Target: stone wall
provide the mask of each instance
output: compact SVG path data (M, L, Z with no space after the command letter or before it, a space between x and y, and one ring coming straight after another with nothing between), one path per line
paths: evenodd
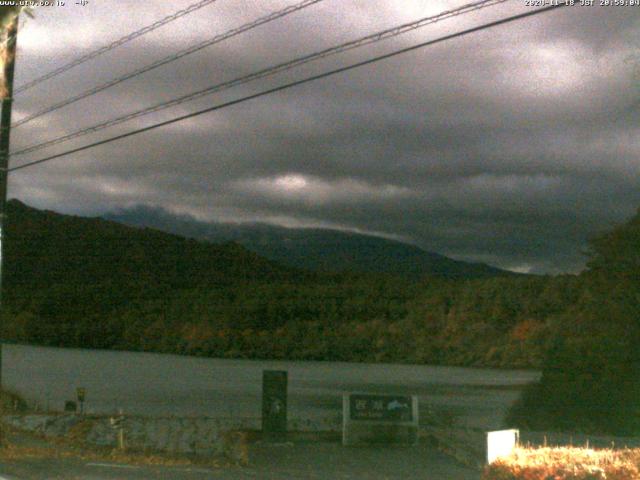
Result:
M238 440L229 434L236 431L260 430L261 422L259 418L166 417L125 416L124 423L125 441L126 447L137 450L204 455L227 454L231 444ZM99 446L114 447L118 444L116 430L112 427L109 416L103 416L68 414L19 414L3 416L3 422L13 427L51 437L66 437L77 441ZM321 420L288 420L288 431L307 432L316 432L339 431L341 427L338 418Z
M165 417L157 418L137 416L127 416L124 421L125 447L137 450L204 455L223 455L228 447L229 432L240 430L255 429L260 426L255 419L241 419L191 418ZM48 437L66 437L76 441L99 446L115 447L117 443L117 434L110 421L110 417L96 416L34 414L5 416L3 420L6 424L19 429L41 434Z

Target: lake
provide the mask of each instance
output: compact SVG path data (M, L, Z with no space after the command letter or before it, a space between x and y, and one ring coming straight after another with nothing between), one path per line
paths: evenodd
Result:
M505 410L517 399L523 386L539 379L540 372L415 365L290 361L260 361L198 358L163 354L52 348L17 345L3 345L2 373L4 385L45 409L62 410L65 400L75 400L77 386L86 389L86 412L91 413L114 413L119 407L129 414L226 417L231 416L255 418L260 416L262 371L266 369L287 370L289 375L289 417L293 419L315 419L340 417L341 395L346 392L399 393L418 394L422 411L428 408L446 411L455 416L461 424L488 429L501 427Z

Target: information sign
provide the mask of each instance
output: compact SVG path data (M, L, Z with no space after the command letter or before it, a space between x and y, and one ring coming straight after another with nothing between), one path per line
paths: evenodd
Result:
M412 398L409 396L392 396L355 394L350 396L350 416L352 420L373 420L388 421L392 422L397 421L411 421L413 416L412 407Z
M418 403L417 396L401 395L388 395L357 393L343 395L343 445L370 444L413 444L417 443L418 425Z

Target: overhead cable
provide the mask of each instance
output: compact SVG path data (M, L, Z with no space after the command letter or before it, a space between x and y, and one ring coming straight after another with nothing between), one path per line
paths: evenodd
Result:
M98 49L81 56L57 68L52 71L22 85L15 90L14 94L20 93L67 71L73 68L135 39L202 8L217 1L218 0L202 0L189 6L140 29L126 35Z
M351 41L288 61L232 80L226 81L186 95L112 119L76 131L65 135L23 148L19 150L12 152L12 156L22 155L36 151L77 138L144 116L237 86L280 73L308 63L403 34L428 25L484 8L505 2L510 0L484 0L472 3L412 22L388 29Z
M508 17L431 40L352 64L298 80L230 101L216 105L169 120L158 123L121 134L86 145L10 168L8 171L15 171L33 166L119 140L208 113L281 91L340 73L351 70L403 54L470 34L541 14L567 6L567 3L560 3Z
M29 122L35 119L105 90L116 85L150 71L223 41L257 27L288 15L320 2L324 0L305 0L297 4L291 5L238 27L191 46L176 53L167 56L150 64L140 68L80 93L43 109L16 122L11 126L15 128Z

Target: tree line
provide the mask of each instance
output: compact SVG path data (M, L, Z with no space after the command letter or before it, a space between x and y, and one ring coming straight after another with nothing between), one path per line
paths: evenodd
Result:
M444 365L543 368L542 383L529 389L512 414L511 421L527 426L626 432L640 427L640 415L634 399L639 398L640 280L640 214L592 243L591 260L581 275L499 277L467 280L436 277L409 279L393 275L344 273L338 274L306 272L277 265L233 244L214 245L145 229L136 229L101 220L67 216L32 209L17 202L10 202L7 229L2 335L5 340L55 346L166 352L209 357L423 363Z

